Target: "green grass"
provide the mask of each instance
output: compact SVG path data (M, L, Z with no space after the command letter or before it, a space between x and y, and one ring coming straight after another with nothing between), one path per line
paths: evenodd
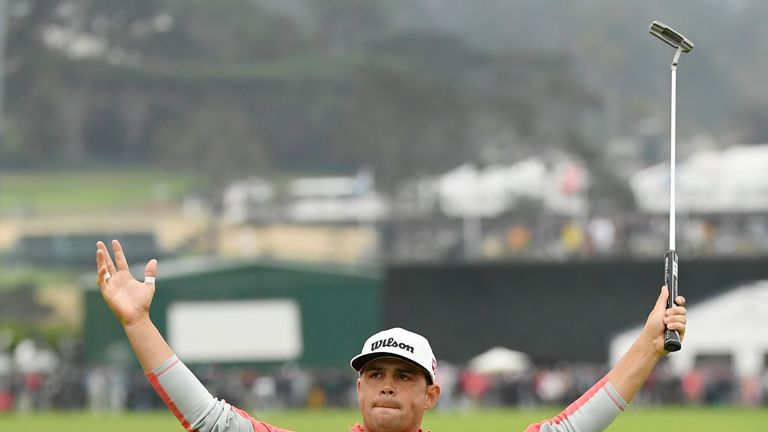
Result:
M768 408L752 409L728 407L722 408L664 408L632 407L622 415L606 430L613 432L645 432L666 430L708 432L738 431L743 432L765 432L768 428ZM54 413L19 415L0 415L0 431L19 432L125 432L184 431L174 417L167 411L137 414L113 415L93 415L85 413ZM505 431L523 431L528 424L557 414L557 409L547 410L486 410L469 413L444 414L437 412L429 412L423 425L434 432ZM259 417L262 420L284 428L306 432L345 432L360 418L359 413L352 410L323 410L319 411L297 411L268 413Z
M124 169L105 170L77 171L38 171L6 172L0 175L0 214L16 209L44 213L76 211L80 212L100 210L131 208L159 200L179 198L189 191L195 183L195 177L191 174L156 170Z

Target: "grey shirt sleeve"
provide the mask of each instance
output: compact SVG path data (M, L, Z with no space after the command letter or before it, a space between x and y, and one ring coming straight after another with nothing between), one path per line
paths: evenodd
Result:
M628 405L619 394L611 383L605 377L590 389L557 416L547 420L528 426L525 432L592 432L603 431Z
M221 400L214 398L185 365L174 355L146 375L156 391L187 431L212 432L288 432L252 418L245 412ZM604 430L628 405L621 397L611 383L605 377L570 405L556 417L528 426L525 432L595 432Z
M258 422L243 411L232 406L225 401L214 398L188 368L174 355L150 372L146 374L153 387L187 431L212 432L264 432L279 431L279 429Z

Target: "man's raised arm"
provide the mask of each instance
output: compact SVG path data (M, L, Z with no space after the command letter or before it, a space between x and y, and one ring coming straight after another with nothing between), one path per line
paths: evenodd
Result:
M664 286L653 309L649 315L641 334L613 369L597 383L556 417L529 426L525 432L595 432L603 430L628 406L650 374L659 360L668 353L664 348L664 329L677 330L682 340L685 333L686 317L685 300L682 296L675 299L678 306L667 310L666 303L668 295L668 287Z
M105 301L123 327L134 352L154 389L187 431L213 432L288 432L256 420L243 411L221 400L214 398L192 373L175 355L150 318L149 309L155 290L156 260L150 260L145 267L143 282L139 282L130 274L128 264L121 246L117 240L113 240L114 263L104 242L98 242L96 256L98 272L97 283Z
M686 326L686 317L685 300L681 295L675 299L676 307L667 309L668 288L664 286L653 309L649 315L641 334L612 370L607 375L608 379L626 402L631 402L660 359L669 353L664 348L664 335L665 329L678 331L682 340L685 334Z
M115 259L113 263L105 244L99 240L97 244L96 258L98 270L97 283L105 301L123 327L135 354L144 371L150 372L174 354L162 336L152 322L149 315L149 309L155 290L154 280L157 268L157 261L153 259L148 262L144 271L144 281L140 282L133 278L129 271L129 267L121 246L117 240L113 240L112 245Z

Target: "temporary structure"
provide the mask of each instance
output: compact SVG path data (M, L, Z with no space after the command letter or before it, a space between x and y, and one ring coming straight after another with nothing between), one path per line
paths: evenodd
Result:
M513 375L521 374L531 367L531 363L528 354L502 347L495 347L471 359L469 363L469 369L477 373L486 374Z
M768 358L768 281L756 281L727 291L698 304L688 306L687 322L691 331L686 334L681 351L671 354L669 360L674 370L679 373L684 373L696 366L697 359L706 356L718 356L731 358L734 372L743 377L757 375L768 365L764 364ZM610 360L615 364L641 331L642 326L638 326L616 335L610 342Z

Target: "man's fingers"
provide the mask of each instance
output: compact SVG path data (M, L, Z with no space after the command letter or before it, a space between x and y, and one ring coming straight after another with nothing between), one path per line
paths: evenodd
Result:
M98 241L96 247L97 247L96 252L96 259L97 271L103 264L104 266L104 259L102 249L101 251L100 245L104 243Z
M102 291L106 289L108 278L109 273L106 265L102 265L98 267L97 280L97 284Z
M661 287L661 292L657 300L656 304L654 308L666 308L667 299L669 294L668 289L666 285L665 285Z
M107 266L107 271L113 274L117 272L108 250L106 246L103 242L99 241L97 243L97 261L98 263L99 256L98 251L102 252L101 256L102 262L98 264L100 266L104 264Z
M681 306L677 306L668 309L665 311L665 315L668 316L678 315L683 316L687 313L687 309L685 307Z
M687 318L683 315L671 315L673 316L668 316L664 318L664 322L667 324L674 323L679 323L686 324L687 322Z
M115 256L115 261L117 265L117 269L120 271L129 271L129 267L121 246L118 240L112 240L112 246Z
M667 324L666 328L669 330L673 330L677 331L682 334L684 333L686 324L684 323L675 322L673 323Z
M97 271L100 271L101 266L106 266L105 261L103 254L103 251L99 248L97 243L96 258Z
M151 259L147 264L145 270L145 277L144 282L148 284L155 284L155 280L157 268L157 259Z
M685 304L685 300L681 295L675 298L677 306L667 309L665 312L664 322L666 329L676 331L680 334L681 338L685 333L687 322L687 315L686 317L687 309L683 305Z

